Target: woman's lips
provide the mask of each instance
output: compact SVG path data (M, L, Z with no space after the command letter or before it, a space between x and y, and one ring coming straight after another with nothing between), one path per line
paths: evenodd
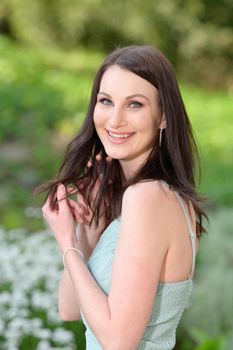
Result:
M108 139L109 138L111 142L116 143L122 143L128 141L130 137L131 138L135 133L134 132L128 133L123 132L121 133L117 133L107 130L106 130L108 135Z

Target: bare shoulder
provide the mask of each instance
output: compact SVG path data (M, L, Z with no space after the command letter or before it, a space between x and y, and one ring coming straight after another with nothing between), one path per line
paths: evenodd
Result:
M121 214L122 222L126 228L131 227L131 232L139 232L140 236L147 238L149 236L155 241L154 245L158 244L157 239L166 241L166 242L170 241L172 232L174 231L174 225L176 226L177 217L176 212L177 202L173 191L169 189L169 187L160 181L143 181L127 188L124 194L122 204L122 210Z
M122 221L127 228L132 222L132 227L135 231L135 228L140 227L141 232L140 234L148 237L149 230L154 239L165 240L170 242L173 234L180 229L180 222L181 218L179 205L174 191L162 181L143 181L127 188L124 194L122 204Z
M136 208L149 208L147 207L154 209L159 207L160 209L170 206L174 200L174 195L173 191L169 189L169 187L162 182L154 180L156 181L143 181L136 184L128 187L125 192L123 198L123 207L127 207L127 208L132 206Z
M182 281L189 275L192 256L190 241L186 220L175 191L161 181L141 182L127 188L123 197L122 208L122 234L129 247L137 238L137 246L140 248L138 254L141 254L145 260L148 259L153 267L157 266L157 277L162 281Z

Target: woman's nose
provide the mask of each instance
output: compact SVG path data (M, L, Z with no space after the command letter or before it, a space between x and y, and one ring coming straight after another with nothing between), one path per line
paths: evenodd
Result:
M114 107L111 112L109 120L110 127L115 128L116 128L127 125L126 124L126 120L124 111L120 108Z

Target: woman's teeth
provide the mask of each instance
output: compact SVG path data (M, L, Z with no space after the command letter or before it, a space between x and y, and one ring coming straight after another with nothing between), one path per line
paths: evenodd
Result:
M133 135L133 133L127 134L115 134L109 131L108 132L111 137L118 138L125 138L129 137Z

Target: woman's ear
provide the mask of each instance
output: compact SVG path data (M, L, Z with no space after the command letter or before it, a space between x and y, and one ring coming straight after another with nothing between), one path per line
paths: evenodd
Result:
M166 127L166 119L163 113L161 121L159 125L159 129L165 129Z

